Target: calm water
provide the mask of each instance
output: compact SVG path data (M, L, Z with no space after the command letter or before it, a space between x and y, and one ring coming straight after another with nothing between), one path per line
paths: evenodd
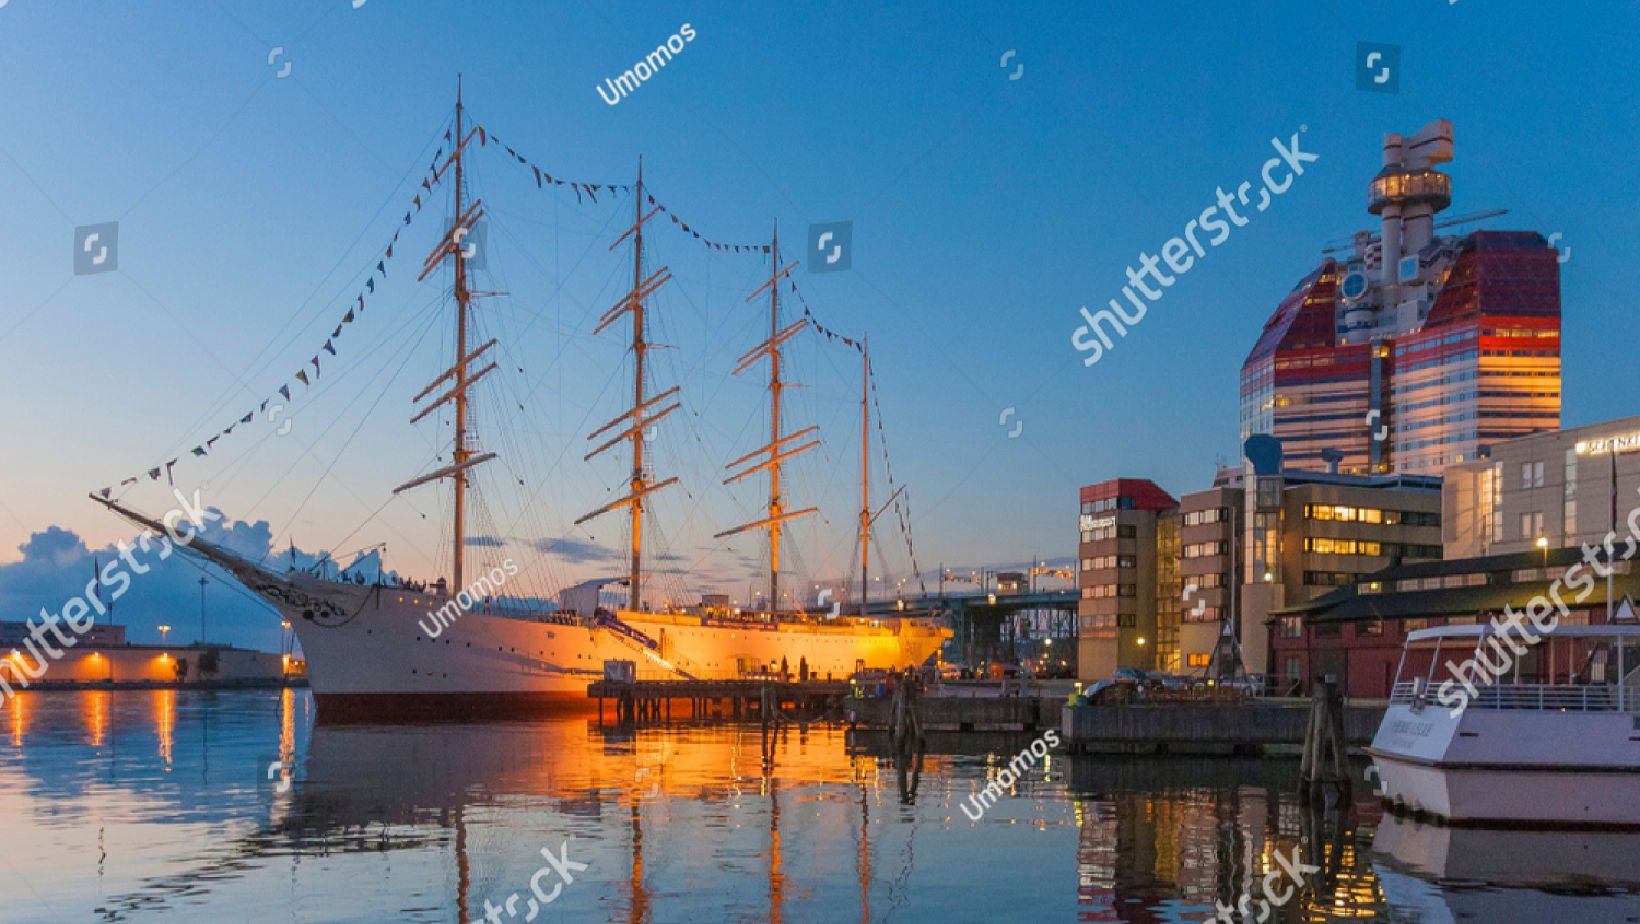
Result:
M686 727L618 735L581 718L476 725L316 727L307 692L153 692L25 694L0 710L0 921L443 922L481 920L488 899L500 921L525 921L544 847L585 865L534 918L541 921L681 922L1050 921L1200 922L1216 899L1232 900L1257 886L1279 851L1323 868L1280 912L1282 921L1640 922L1640 835L1451 832L1387 820L1366 804L1331 813L1306 811L1293 793L1296 763L1051 757L976 824L959 809L998 767L985 757L930 755L902 781L892 761L849 753L846 730L833 726L786 727L770 743L771 767L757 726ZM954 742L972 753L1015 753L1029 741L990 737ZM536 882L547 895L560 880L550 873Z

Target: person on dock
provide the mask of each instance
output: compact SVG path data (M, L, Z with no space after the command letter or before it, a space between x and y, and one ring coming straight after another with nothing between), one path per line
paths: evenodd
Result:
M800 657L799 672L800 682L806 684L809 679L809 670L805 656Z
M780 664L780 677L782 682L789 682L790 678L789 663L786 657L783 654Z

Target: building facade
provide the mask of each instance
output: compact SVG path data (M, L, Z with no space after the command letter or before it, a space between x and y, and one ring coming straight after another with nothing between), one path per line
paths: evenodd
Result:
M1445 466L1474 460L1485 444L1559 427L1561 394L1559 254L1536 232L1488 231L1442 236L1433 216L1451 203L1451 179L1434 168L1452 159L1452 125L1440 119L1410 138L1386 134L1383 169L1369 184L1368 211L1382 221L1378 232L1358 231L1349 248L1335 248L1279 305L1244 362L1240 376L1242 437L1270 433L1284 444L1288 467L1353 474L1440 473Z
M1288 470L1265 475L1249 467L1221 470L1214 486L1176 500L1148 479L1117 479L1082 488L1078 634L1079 678L1085 681L1108 679L1117 667L1131 667L1222 678L1247 675L1274 683L1271 653L1272 614L1401 563L1441 559L1441 480L1425 476L1357 476Z
M1158 632L1162 624L1158 602L1164 592L1171 592L1176 600L1177 564L1161 565L1162 551L1177 543L1177 522L1168 522L1178 506L1176 499L1149 480L1121 478L1083 487L1080 492L1079 534L1078 677L1086 681L1108 679L1119 666L1152 669L1157 665ZM1160 582L1171 573L1172 585L1164 588ZM1177 612L1176 602L1170 600L1163 606Z
M1482 459L1448 468L1443 515L1443 539L1448 557L1463 558L1601 543L1609 530L1626 537L1632 517L1640 525L1640 416L1625 419L1525 437L1493 445Z

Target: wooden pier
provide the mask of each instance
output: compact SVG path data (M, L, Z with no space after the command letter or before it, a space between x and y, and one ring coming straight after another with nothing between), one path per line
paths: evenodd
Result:
M617 681L605 679L588 685L588 697L598 701L599 723L603 722L605 699L614 702L616 723L668 722L673 719L673 701L684 701L689 719L722 718L767 720L769 713L788 708L813 713L833 711L849 696L850 686L846 681L712 680L651 680ZM681 718L684 706L680 705L679 712Z

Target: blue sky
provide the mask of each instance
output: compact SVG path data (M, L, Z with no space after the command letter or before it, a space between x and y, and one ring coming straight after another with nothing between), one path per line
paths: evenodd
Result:
M1372 223L1364 199L1385 131L1411 133L1441 116L1455 123L1454 214L1508 207L1490 226L1562 233L1566 424L1577 425L1637 412L1615 383L1628 381L1637 147L1632 57L1640 15L1634 6L1428 0L1359 4L1005 4L599 5L321 0L153 5L12 0L0 8L0 198L8 283L0 297L0 384L11 412L0 467L0 607L33 610L5 581L31 535L55 525L97 548L129 532L84 494L178 455L257 405L316 352L393 231L449 119L458 69L474 116L534 162L567 179L628 183L641 152L652 190L696 228L721 241L764 241L778 218L787 261L799 259L810 222L854 222L853 268L795 279L826 326L871 337L897 484L908 484L921 567L1072 555L1076 487L1118 475L1149 477L1176 493L1202 487L1236 451L1236 371L1269 312L1330 244ZM581 463L586 433L622 409L622 344L590 329L631 277L628 259L605 248L631 220L630 202L577 205L568 187L546 193L492 145L469 161L491 215L493 244L481 328L509 350L477 417L481 443L503 454L474 531L502 539L472 554L539 558L532 591L613 569L599 552L625 542L619 521L571 522L615 496L619 459ZM288 436L262 420L176 474L236 520L266 521L270 546L346 552L386 540L390 567L434 577L447 557L436 487L391 502L391 487L433 467L448 427L432 419L410 428L410 397L449 363L449 324L434 320L436 285L412 282L447 200L440 194L414 224L366 315L345 334L319 388L291 403ZM720 486L717 467L764 441L758 381L724 380L736 357L767 331L763 306L741 302L769 269L755 257L708 254L674 227L653 231L651 260L676 276L656 302L657 386L682 385L686 408L661 427L657 471L685 480L656 509L668 570L709 572L743 593L762 543L710 536L758 513L761 485ZM1080 307L1118 296L1127 264L1160 246L1299 129L1317 161L1264 213L1198 262L1098 365L1085 369L1070 342ZM820 424L825 447L792 467L790 501L824 511L793 530L797 576L838 574L848 567L855 495L857 356L813 336L793 347L790 421ZM668 67L614 107L595 91L687 23L697 35ZM74 277L70 255L75 225L120 221L119 271ZM1353 81L1358 40L1401 45L1399 93L1361 93ZM908 570L891 511L879 522L892 568ZM145 483L126 499L157 513L167 494ZM246 633L268 631L246 610Z

